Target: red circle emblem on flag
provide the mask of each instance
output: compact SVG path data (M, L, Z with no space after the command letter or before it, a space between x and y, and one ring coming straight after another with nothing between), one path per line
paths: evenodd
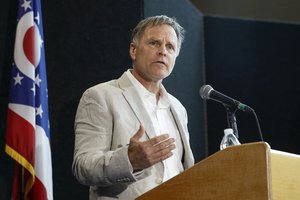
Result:
M35 66L36 66L34 62L34 31L35 33L34 28L34 26L33 26L28 29L27 30L24 36L23 45L23 47L24 53L26 57L29 61L31 63Z
M34 21L34 16L33 12L28 12L22 16L18 23L17 28L15 46L15 50L14 57L16 65L23 74L34 80L34 70L38 65L40 61L41 49L42 40L37 26Z

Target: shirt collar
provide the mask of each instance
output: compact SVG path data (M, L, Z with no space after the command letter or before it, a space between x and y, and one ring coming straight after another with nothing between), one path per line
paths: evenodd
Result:
M152 93L145 88L132 74L131 71L133 69L128 69L125 73L131 82L134 86L140 96L143 100L147 99L151 101L151 103L156 105L156 98L154 93ZM166 90L162 84L160 84L160 92L159 90L160 95L157 105L160 108L168 108L170 105L170 100L168 94Z

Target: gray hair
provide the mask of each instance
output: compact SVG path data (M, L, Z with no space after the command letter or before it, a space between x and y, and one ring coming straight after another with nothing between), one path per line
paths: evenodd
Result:
M159 15L161 16L155 16L149 17L139 22L135 28L133 29L131 37L131 42L137 45L141 38L144 32L147 27L151 27L165 24L170 26L174 29L177 36L178 49L178 53L179 53L181 46L182 43L184 39L184 35L185 31L183 27L179 25L175 18L171 18L167 16L163 15Z

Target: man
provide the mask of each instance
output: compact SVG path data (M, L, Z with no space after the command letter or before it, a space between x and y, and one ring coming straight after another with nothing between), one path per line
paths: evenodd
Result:
M119 79L100 84L88 89L83 95L78 106L75 122L75 144L73 166L73 173L81 183L90 186L90 199L122 199L127 200L134 199L144 193L165 181L173 177L194 164L194 159L190 147L187 126L187 117L186 110L178 100L167 92L162 84L162 80L171 74L182 43L184 30L175 20L166 16L154 16L141 21L133 31L129 52L132 59L133 67L124 73Z

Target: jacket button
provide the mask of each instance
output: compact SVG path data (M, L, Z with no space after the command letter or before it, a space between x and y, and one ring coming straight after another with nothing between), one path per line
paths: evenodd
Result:
M158 184L161 184L162 182L162 178L156 178L155 182Z

